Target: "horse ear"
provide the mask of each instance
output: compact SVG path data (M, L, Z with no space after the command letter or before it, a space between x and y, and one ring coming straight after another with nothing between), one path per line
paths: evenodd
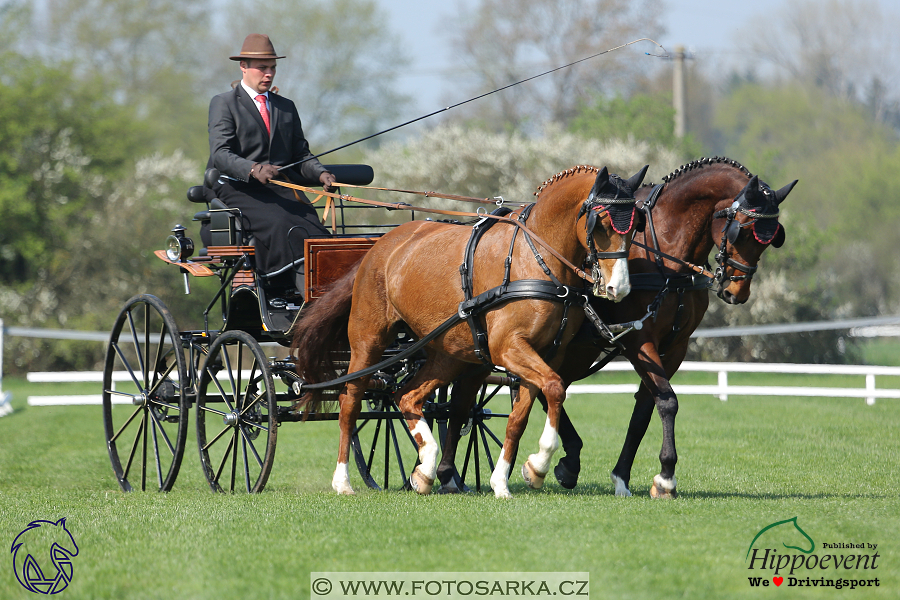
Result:
M755 201L757 196L760 192L759 176L754 175L749 181L743 189L739 197L742 195L751 206L758 204Z
M775 192L775 198L776 204L780 204L786 197L790 193L793 188L798 182L798 180L794 180L794 181L780 189Z
M633 193L641 184L649 168L649 165L645 165L640 171L626 181L625 183L632 192Z
M609 175L608 170L605 165L600 171L597 176L594 183L589 195L595 196L599 195L602 188L608 183L609 179Z

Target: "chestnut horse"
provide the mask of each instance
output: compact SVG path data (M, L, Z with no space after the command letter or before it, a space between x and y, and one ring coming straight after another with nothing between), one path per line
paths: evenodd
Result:
M627 303L616 304L592 299L591 303L606 323L623 323L644 319L642 329L633 331L620 338L621 350L642 379L621 456L611 474L616 495L627 496L632 464L638 447L648 427L655 405L664 426L660 473L653 478L652 497L676 498L674 421L679 403L669 381L685 357L690 337L707 311L709 277L697 276L697 265L705 265L712 247L717 246L716 294L730 304L742 304L749 298L751 281L763 251L770 246L780 247L785 239L784 229L778 222L779 206L797 181L775 192L735 161L719 157L694 160L666 177L660 190L646 185L635 194L646 217L646 227L635 235L629 262L633 290ZM584 325L567 348L565 359L558 371L566 386L590 374L619 350ZM459 421L451 421L439 473L442 485L455 489L453 461L460 428L480 380L468 379L454 385L455 413ZM561 412L559 432L565 454L553 472L566 489L576 487L582 442L563 408Z
M547 435L542 437L535 472L542 476L549 470L551 455L558 446L556 430L565 389L555 370L561 364L565 348L581 325L583 313L567 309L587 302L578 274L569 266L592 262L596 292L617 303L630 291L627 258L636 215L633 192L640 184L647 167L626 182L604 169L577 167L569 170L571 175L537 201L482 232L476 252L468 243L474 228L434 221L414 221L401 225L382 237L369 251L360 263L311 306L295 327L293 344L299 377L307 384L326 381L334 373L327 358L350 343L349 375L360 372L379 362L398 331L408 330L420 339L444 330L425 345L427 360L397 395L397 404L418 447L419 462L410 477L410 486L422 495L430 492L436 475L438 447L423 415L423 405L433 390L452 381L474 363L490 361L523 379L520 400L509 419L504 453L497 465L511 464L534 397L541 392L548 401ZM351 437L371 375L364 375L346 382L339 395L340 443L332 487L339 494L353 494L348 469ZM463 313L467 301L523 286L552 286L554 295L537 298L513 294L479 310L477 305L468 324ZM314 391L303 396L306 412L315 411L321 398ZM496 495L509 497L505 469ZM466 271L472 276L465 294ZM555 356L545 361L544 352Z

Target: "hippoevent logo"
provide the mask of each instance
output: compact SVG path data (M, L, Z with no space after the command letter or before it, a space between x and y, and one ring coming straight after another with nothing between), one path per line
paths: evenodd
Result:
M41 594L56 594L66 589L73 577L73 569L72 558L78 555L78 548L73 536L66 527L66 519L62 518L56 522L43 520L33 521L16 537L12 544L11 550L15 575L20 584L29 591Z
M772 523L764 527L755 535L746 552L745 561L753 574L747 578L751 587L783 586L788 587L854 588L880 586L880 582L874 571L879 568L878 544L854 541L824 542L818 545L808 533L801 528L796 517Z

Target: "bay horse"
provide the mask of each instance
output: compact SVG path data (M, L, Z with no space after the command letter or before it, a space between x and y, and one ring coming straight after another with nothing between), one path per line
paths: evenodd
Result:
M587 302L577 273L565 265L591 264L595 283L593 292L617 303L630 291L627 262L632 230L638 220L633 191L639 187L648 167L626 181L604 169L580 166L571 170L553 190L494 226L480 229L477 248L468 242L478 228L443 222L415 221L402 224L380 238L359 264L305 311L295 326L292 350L296 355L297 373L306 384L326 381L337 372L329 357L349 344L350 358L347 377L377 364L398 332L408 331L420 339L434 335L425 347L427 360L397 394L397 404L417 445L420 460L410 477L410 486L421 494L430 493L436 475L438 447L423 415L423 405L433 390L454 380L472 364L493 363L522 378L520 401L508 420L504 457L497 462L511 464L534 397L541 392L548 401L548 432L541 438L538 471L547 474L553 452L558 446L556 429L565 390L555 370L561 365L565 347L582 324L583 314L568 307ZM338 460L331 484L339 494L353 494L348 469L351 437L371 375L364 375L346 382L338 397L340 433ZM322 399L314 387L300 399L305 412L316 412ZM552 295L528 296L528 288L553 289ZM504 473L497 496L510 496ZM476 301L489 297L496 299L480 309Z
M625 323L643 319L643 327L621 337L618 348L583 326L567 348L565 358L558 372L566 386L593 373L620 351L632 363L641 380L623 449L611 476L617 496L630 496L629 484L633 460L656 407L663 424L663 442L660 454L661 472L654 477L650 493L655 498L677 498L675 471L677 459L673 426L679 403L669 381L684 360L690 337L707 311L710 279L715 283L717 295L730 305L742 304L749 298L751 282L763 251L770 246L780 247L786 238L783 226L778 222L779 206L797 182L775 191L735 161L722 157L696 159L665 177L661 187L644 186L635 193L647 221L643 231L636 231L628 262L633 288L628 302L615 304L592 298L591 303L606 323ZM438 472L442 485L455 492L455 452L460 430L481 380L470 378L454 385L455 420L450 421L443 456ZM558 429L565 454L553 471L563 488L574 489L579 472L582 441L562 408ZM718 247L716 272L712 278L697 275L697 266L706 264L712 247Z

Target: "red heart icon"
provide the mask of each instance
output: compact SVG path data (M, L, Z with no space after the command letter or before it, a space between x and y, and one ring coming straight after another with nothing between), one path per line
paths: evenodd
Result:
M773 582L774 582L776 586L780 586L783 582L783 578L781 577L773 577Z

